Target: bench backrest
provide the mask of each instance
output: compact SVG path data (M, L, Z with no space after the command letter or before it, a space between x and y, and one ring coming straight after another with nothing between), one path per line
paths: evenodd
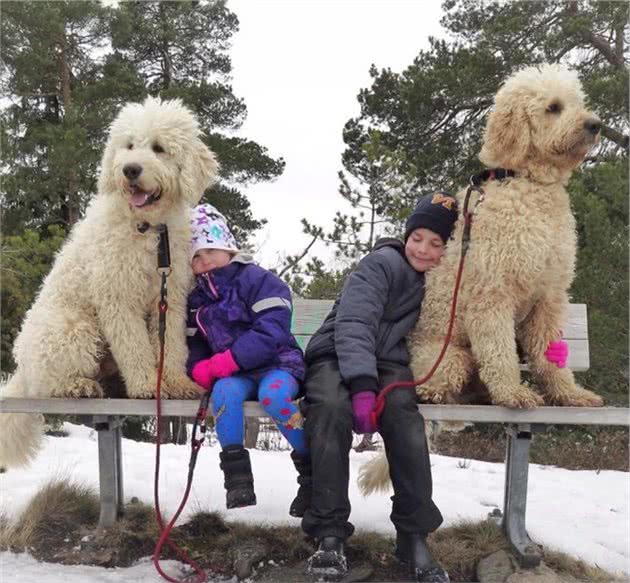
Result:
M590 367L589 355L587 313L585 304L570 304L568 322L563 331L563 338L569 343L569 357L567 366L574 371L585 371ZM294 307L292 329L293 333L301 347L305 349L311 336L315 333L331 309L334 302L329 300L294 299Z

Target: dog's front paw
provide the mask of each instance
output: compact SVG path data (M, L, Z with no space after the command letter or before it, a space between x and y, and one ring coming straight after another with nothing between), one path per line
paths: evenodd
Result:
M198 399L201 393L205 392L203 388L198 385L185 374L181 374L177 375L170 375L165 378L165 384L163 392L167 394L167 398L176 399Z
M548 400L550 405L584 407L601 407L604 403L602 397L589 390L588 390L576 385L572 390L556 394Z
M425 403L442 404L452 402L452 397L449 391L437 386L429 385L425 385L416 387L416 391L420 401Z
M156 398L157 382L157 371L149 371L143 375L138 375L131 379L127 379L127 397L135 399L152 399ZM164 383L162 380L162 386Z
M55 388L52 393L52 397L57 398L101 398L105 395L102 386L96 380L84 377L80 377L74 379L65 386Z
M525 384L522 384L511 387L505 386L497 390L490 391L493 404L513 408L524 408L528 409L543 405L544 401L542 397Z

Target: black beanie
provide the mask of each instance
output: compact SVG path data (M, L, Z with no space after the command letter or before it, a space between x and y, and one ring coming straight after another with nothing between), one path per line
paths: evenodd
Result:
M438 192L420 198L413 212L406 221L404 239L405 243L413 231L419 228L425 228L437 233L445 244L450 237L456 221L458 217L457 202L453 196L446 192Z

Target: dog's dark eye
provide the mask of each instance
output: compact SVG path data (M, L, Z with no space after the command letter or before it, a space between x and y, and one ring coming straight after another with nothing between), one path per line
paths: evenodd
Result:
M133 143L129 143L127 146L127 149L132 150L134 146L133 147Z
M160 153L164 153L165 151L159 144L155 143L154 145L153 143L152 149L155 153L159 154Z
M549 105L546 110L549 113L560 113L562 109L561 103L555 102Z

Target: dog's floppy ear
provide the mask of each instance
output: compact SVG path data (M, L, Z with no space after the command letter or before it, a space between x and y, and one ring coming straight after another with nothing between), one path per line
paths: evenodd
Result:
M185 164L182 170L182 183L183 193L188 203L192 206L197 205L201 199L206 189L210 187L216 182L218 170L220 166L215 155L203 142L200 138L196 138L193 145L185 159Z
M490 112L484 133L484 141L479 158L487 167L502 167L512 169L519 168L528 156L530 147L530 126L527 113L522 99L515 95L503 96L498 95L495 104L494 109Z

